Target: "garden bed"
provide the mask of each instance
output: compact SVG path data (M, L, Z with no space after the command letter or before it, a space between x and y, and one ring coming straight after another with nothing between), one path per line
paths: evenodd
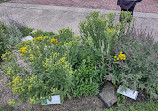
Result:
M81 35L76 35L68 28L66 28L59 30L59 34L55 34L52 32L45 32L38 30L32 33L31 33L33 29L31 29L10 19L8 24L10 25L0 24L1 50L0 54L4 64L2 68L5 75L1 75L2 79L1 80L2 85L1 94L1 98L3 102L1 106L5 109L24 110L24 109L45 110L86 110L91 109L93 110L105 108L106 106L98 97L102 85L109 81L111 82L113 87L123 86L140 92L136 101L130 99L121 95L117 94L117 104L113 105L116 107L125 106L129 106L134 102L141 102L148 101L149 97L152 99L157 99L158 77L158 50L157 52L158 43L153 41L152 35L147 34L144 32L135 30L134 25L133 27L134 21L130 13L122 12L120 16L124 20L119 23L114 24L116 13L109 13L107 16L98 14L100 12L93 12L88 15L85 21L80 21L80 31ZM55 105L41 106L41 103L48 99L51 100L51 95L60 95L61 105ZM21 41L23 37L28 36L29 35L33 36L32 40L26 41Z

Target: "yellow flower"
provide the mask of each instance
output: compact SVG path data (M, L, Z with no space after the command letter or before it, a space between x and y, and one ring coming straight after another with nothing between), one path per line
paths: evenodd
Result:
M15 106L15 100L13 99L11 100L9 100L8 104L11 106Z
M23 53L19 55L23 57L25 55Z
M51 92L53 93L50 94L54 95L54 93L58 90L55 88L51 88Z
M125 54L120 54L119 57L121 60L125 60L126 58Z
M20 79L18 75L15 79L14 78L12 82L15 83L19 83L19 79Z
M35 104L35 102L36 102L34 98L30 98L30 104Z
M57 45L58 42L57 39L53 38L52 40L51 38L51 44L53 42Z
M38 36L40 37L37 37L34 39L38 40L42 39L42 36Z
M27 46L20 48L20 50L18 51L22 52L26 52Z
M63 62L65 61L65 57L62 58L58 61Z
M51 39L51 42L54 42L58 39L53 39L55 38Z
M48 36L44 36L44 39L48 38Z
M126 59L126 55L125 54L124 55L122 51L120 51L120 54L118 55L118 57L117 56L114 56L114 61L116 61L116 60L125 60ZM117 59L116 59L117 58Z

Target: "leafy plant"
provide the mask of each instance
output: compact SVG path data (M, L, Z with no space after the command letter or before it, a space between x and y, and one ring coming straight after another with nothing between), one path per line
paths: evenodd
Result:
M142 38L141 35L142 34L136 34L131 32L130 35L130 37L127 33L123 38L121 38L117 45L117 48L115 48L115 53L117 54L109 65L112 67L107 70L109 71L108 74L113 82L114 83L121 84L127 87L129 87L135 90L139 88L143 90L144 89L147 91L151 98L152 97L156 97L158 94L157 90L158 86L158 80L157 76L158 72L157 73L158 68L157 65L158 63L157 58L158 53L156 49L157 49L158 43L156 42L154 43L150 38L150 36L146 38L144 34ZM126 59L122 60L116 57L119 55L119 51L120 51L125 54L125 58Z
M33 29L27 27L11 19L9 19L9 23L8 25L4 22L0 21L0 40L1 54L5 52L7 50L11 50L17 43L21 42L21 40L23 37L28 35Z
M2 28L0 28L0 59L1 61L1 56L5 51L6 50L5 45L5 41Z
M74 80L74 84L75 84L73 92L74 96L78 96L79 97L83 96L94 95L98 93L99 93L99 84L97 84L101 81L99 81L100 79L98 77L100 71L99 70L95 70L95 65L94 67L93 63L91 63L90 57L88 57L89 59L87 61L84 59L80 67L76 72Z
M44 32L41 30L36 30L38 31L34 31L36 32L29 34L33 37L46 36L53 36L55 34L52 32Z
M125 103L125 96L123 95L121 95L117 93L117 106L120 107L124 105Z
M32 68L33 70L33 75L29 73L27 75L26 71L20 74L21 73L16 74L13 76L12 74L16 72L16 69L12 68L14 67L13 65L17 66L15 57L9 52L3 55L3 60L5 60L8 65L7 67L6 65L6 71L8 75L12 81L9 84L14 94L20 95L22 98L22 100L30 99L30 103L35 104L39 102L43 101L47 99L51 99L50 97L53 95L58 94L61 96L61 100L63 101L65 96L71 98L72 88L73 84L72 79L73 81L73 73L72 66L67 60L67 54L63 52L61 53L58 53L64 49L61 47L61 43L56 39L54 35L46 36L41 35L43 36L35 37L34 39L31 43L31 41L22 42L17 45L16 48L21 53L20 56L27 60ZM8 56L14 59L7 59L7 55ZM11 64L11 60L12 61L15 60L14 64ZM43 33L46 34L52 34L50 33Z
M157 107L158 101L148 101L146 102L140 103L136 103L128 107L120 106L122 107L117 108L113 108L107 109L107 108L103 110L99 110L99 109L96 111L157 111L158 109L158 105ZM90 109L89 111L91 111Z
M17 30L21 30L19 31L21 32L23 37L27 36L34 30L32 28L28 28L24 23L20 23L14 20L9 18L9 23L11 26L15 26L19 29Z

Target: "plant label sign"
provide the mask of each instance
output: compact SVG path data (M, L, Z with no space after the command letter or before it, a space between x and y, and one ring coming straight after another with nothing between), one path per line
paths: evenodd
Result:
M44 102L41 104L44 105L57 104L61 104L60 97L60 95L55 95L50 97L53 99L50 101L48 99Z
M134 91L128 88L124 88L127 90L122 90L125 89L121 86L119 86L118 90L117 88L117 93L121 94L128 97L133 99L136 100L137 99L138 91Z

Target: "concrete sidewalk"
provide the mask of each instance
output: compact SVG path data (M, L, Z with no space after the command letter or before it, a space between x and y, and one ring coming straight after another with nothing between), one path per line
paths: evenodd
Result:
M79 34L79 30L78 26L80 21L85 20L85 16L91 12L96 11L100 11L100 13L105 14L106 14L110 12L114 12L119 13L119 11L114 10L94 9L81 8L65 7L58 6L44 5L27 4L13 3L3 3L1 4L0 5L0 19L7 19L7 17L9 17L19 22L23 22L29 27L37 29L40 29L44 31L51 31L57 33L59 29L70 27L75 34ZM147 32L151 32L151 30L156 41L158 41L158 14L154 13L144 13L136 12L135 11L134 16L137 20L135 25L137 29L143 28L141 29L146 29ZM119 17L117 15L117 22Z
M31 4L37 4L46 5L61 6L72 7L87 8L96 9L113 10L120 10L120 8L117 4L117 0L9 0L9 2L14 3ZM134 11L136 12L151 13L158 13L158 0L142 0L142 1L137 3Z

